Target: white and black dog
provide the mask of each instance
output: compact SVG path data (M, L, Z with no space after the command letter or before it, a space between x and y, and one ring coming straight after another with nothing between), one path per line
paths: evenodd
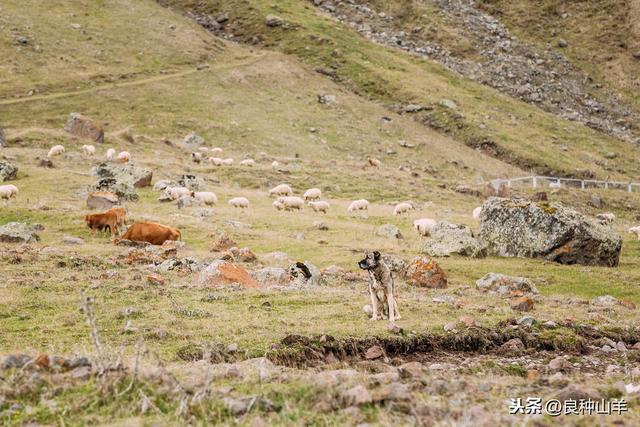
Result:
M371 299L371 309L372 315L371 320L377 320L380 313L382 318L388 318L391 323L401 318L398 308L394 293L394 284L390 269L383 260L380 252L375 251L372 253L366 253L365 258L358 262L358 267L369 272L369 291Z

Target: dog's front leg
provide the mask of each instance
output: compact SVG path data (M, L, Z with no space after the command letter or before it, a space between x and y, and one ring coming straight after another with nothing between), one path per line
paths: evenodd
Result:
M369 286L369 290L371 299L372 313L371 321L375 321L378 320L378 313L377 298L376 298L374 290L370 282Z
M395 314L397 309L392 292L388 292L387 295L387 301L389 313L389 322L395 322L396 318Z

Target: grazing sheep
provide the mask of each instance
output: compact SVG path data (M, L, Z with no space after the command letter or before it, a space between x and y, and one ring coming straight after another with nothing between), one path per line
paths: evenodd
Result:
M115 149L111 148L109 148L106 153L106 160L108 161L112 161L115 159L116 151Z
M312 201L307 204L313 209L314 212L320 212L327 213L329 209L330 206L328 202L324 201Z
M94 156L96 151L95 147L92 145L84 145L81 147L82 153L88 156Z
M479 219L481 214L482 209L483 208L479 206L474 209L472 213L472 217L475 219Z
M422 236L429 236L433 228L437 223L435 220L428 218L421 218L414 221L413 226L416 231Z
M223 164L226 165L233 165L234 161L232 158L227 158L223 160Z
M203 158L202 154L197 152L192 152L191 155L191 159L193 162L198 164L201 163L201 162Z
M381 161L375 158L367 158L368 165L374 167L380 167L381 163Z
M248 159L241 160L239 164L243 166L252 167L255 165L255 161L252 159L248 158Z
M208 152L209 150L209 148L205 147L199 147L198 150L202 152Z
M122 151L117 155L116 160L117 161L121 163L126 163L130 161L130 157L131 157L130 153L126 151Z
M352 212L360 210L368 210L369 204L368 200L362 199L361 199L353 201L348 208L348 212Z
M304 201L302 198L293 196L284 196L277 199L283 205L284 209L288 211L295 210L299 210L303 209L304 205Z
M278 199L272 203L272 205L276 210L281 211L285 209L284 203Z
M211 153L221 153L223 151L222 148L219 147L215 147L210 150Z
M65 148L61 145L54 145L49 151L47 157L49 158L60 155L65 152Z
M167 187L164 192L168 195L171 200L176 200L184 196L190 196L191 192L188 188L184 187L176 186L178 187Z
M321 198L321 190L318 188L312 188L305 191L305 192L303 196L305 201L313 200L317 200Z
M206 205L216 205L218 201L216 194L212 192L192 192L191 195L194 198L202 202Z
M0 187L0 199L9 199L16 196L18 193L18 189L16 186L12 185L3 185L1 186Z
M216 166L222 166L223 164L223 160L222 158L214 157L209 157L208 160L211 163Z
M609 213L605 213L597 214L596 217L601 223L606 224L610 224L614 222L616 218L615 214L608 212Z
M632 233L636 234L638 240L640 240L640 226L635 226L628 229L629 234L630 233Z
M235 208L240 208L244 209L245 208L249 208L249 201L247 198L243 197L236 197L229 200L228 204L234 207Z
M292 196L293 192L290 186L286 184L281 184L269 190L268 195L271 196L275 195L278 196Z
M402 202L397 204L394 208L393 213L394 216L400 215L408 212L413 209L413 207L410 203L404 202Z

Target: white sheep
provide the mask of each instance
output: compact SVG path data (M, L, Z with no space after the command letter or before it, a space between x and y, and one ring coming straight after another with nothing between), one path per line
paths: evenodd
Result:
M222 158L214 157L209 157L208 160L211 163L216 166L222 166L223 164L223 160Z
M614 222L616 218L615 214L608 212L607 213L603 213L595 215L597 216L595 217L601 221L599 222L606 224L610 224Z
M295 210L299 210L303 209L304 205L304 201L302 198L294 196L284 196L277 199L283 205L284 209L288 211Z
M247 158L249 159L245 159L239 162L239 164L243 166L252 167L255 165L255 161L253 159Z
M84 145L81 147L82 153L88 156L94 156L96 151L95 147L92 145Z
M430 235L433 228L437 223L434 219L426 218L421 218L414 221L413 226L416 231L422 236L426 236Z
M106 152L106 160L108 161L112 161L115 159L116 151L115 149L111 148L109 148Z
M272 205L276 210L280 211L284 210L285 207L283 202L281 200L277 199L272 203Z
M269 190L268 195L271 196L275 195L278 196L289 196L293 195L293 192L290 186L286 184L280 184L275 187Z
M126 151L122 151L117 155L116 160L117 161L121 163L126 163L130 161L130 157L131 157L130 153Z
M174 187L167 187L164 192L168 195L171 200L176 200L184 196L189 196L191 195L191 191L187 188L185 187L178 186Z
M248 199L244 197L236 197L229 200L228 204L234 207L235 208L240 208L244 209L245 208L249 208L249 204L250 204Z
M325 201L311 201L307 204L313 209L314 212L320 212L327 213L330 207L329 203Z
M18 189L16 186L12 185L3 185L1 186L0 187L0 199L9 199L16 196L18 193Z
M202 154L198 152L192 152L191 154L191 158L193 162L198 164L201 163L201 162L203 158Z
M65 148L61 145L54 145L49 151L47 157L49 158L60 155L65 152Z
M193 192L191 196L207 205L216 205L218 201L216 194L212 192Z
M413 205L407 202L402 202L395 205L393 212L394 217L395 216L403 214L408 212L413 209Z
M628 229L629 234L630 233L632 233L636 234L638 240L640 240L640 226L635 226Z
M223 159L223 164L229 166L229 165L233 165L234 161L232 158L227 158Z
M353 201L348 208L348 212L352 212L360 210L368 210L369 204L368 200L362 199L361 199Z
M482 208L480 205L473 210L472 215L473 219L479 219L481 214Z
M313 200L317 200L321 198L321 190L318 188L311 188L304 192L304 193L303 197L305 201Z
M223 151L222 148L219 147L215 147L210 150L211 153L221 153Z
M209 148L207 147L199 147L198 150L202 152L208 152L209 150Z
M381 163L381 161L375 158L368 158L367 160L369 165L373 167L380 167Z

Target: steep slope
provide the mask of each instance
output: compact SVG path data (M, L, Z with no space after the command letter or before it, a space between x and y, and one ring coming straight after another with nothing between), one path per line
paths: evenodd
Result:
M465 78L434 62L408 54L397 48L385 48L363 37L349 24L340 23L310 2L284 1L275 3L258 0L244 0L236 2L176 0L161 0L162 4L179 9L216 34L236 41L278 49L302 59L318 71L353 91L382 103L390 109L410 115L420 122L485 153L529 171L569 176L632 179L639 175L637 147L573 121L564 119ZM276 15L283 20L275 25L266 25L266 15ZM408 19L402 7L397 9L398 19Z

